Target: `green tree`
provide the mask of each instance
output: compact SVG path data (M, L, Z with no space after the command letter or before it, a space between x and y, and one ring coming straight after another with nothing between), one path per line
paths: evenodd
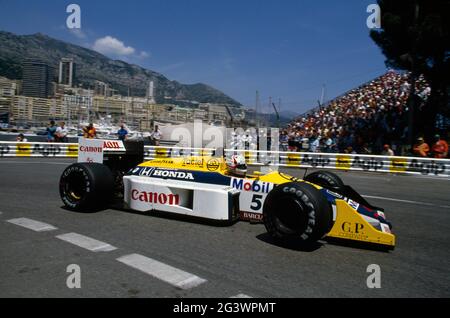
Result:
M434 132L436 115L440 113L450 118L450 110L448 97L449 93L450 73L449 49L450 45L450 0L377 0L381 10L381 29L375 29L371 30L370 36L381 49L386 58L386 66L411 71L411 76L413 80L420 74L424 75L432 90L431 95L425 107L421 109L414 108L411 119L416 124L411 136L424 133L429 138ZM410 106L416 105L412 96Z

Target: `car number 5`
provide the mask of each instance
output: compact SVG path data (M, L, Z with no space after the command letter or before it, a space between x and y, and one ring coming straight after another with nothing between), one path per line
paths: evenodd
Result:
M255 194L254 194L252 198L251 204L250 208L255 211L259 211L262 207L262 203L263 195Z

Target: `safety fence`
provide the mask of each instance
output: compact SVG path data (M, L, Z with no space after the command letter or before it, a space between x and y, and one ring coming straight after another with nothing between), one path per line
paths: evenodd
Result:
M293 152L244 150L225 149L225 155L240 154L244 156L249 165L263 165L302 168L333 169L348 171L385 172L394 173L450 177L450 159L442 159L407 157L348 154L341 154ZM78 157L78 144L74 143L69 144L55 143L32 143L0 142L0 157ZM145 159L149 160L157 158L164 158L190 156L209 156L216 155L216 150L211 148L189 148L183 147L145 146Z
M25 142L0 142L0 157L78 157L78 143L59 143Z

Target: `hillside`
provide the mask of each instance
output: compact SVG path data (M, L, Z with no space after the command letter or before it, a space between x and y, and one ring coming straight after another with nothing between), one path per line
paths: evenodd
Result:
M60 59L64 57L72 57L77 65L77 82L85 86L92 86L95 80L106 82L123 95L127 95L129 87L133 96L145 96L148 83L153 80L155 84L155 97L157 102L162 103L169 100L177 105L177 100L185 100L201 102L224 103L236 106L241 106L238 102L216 89L201 83L190 85L185 85L168 79L162 74L131 64L117 60L113 60L92 50L55 39L40 33L29 35L16 35L12 33L0 31L0 75L13 79L22 79L22 62L28 58L37 58L56 68Z

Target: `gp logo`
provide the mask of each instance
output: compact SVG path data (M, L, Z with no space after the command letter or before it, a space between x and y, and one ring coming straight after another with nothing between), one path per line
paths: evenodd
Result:
M347 233L356 234L363 234L364 225L359 223L343 222L341 226L342 231Z

